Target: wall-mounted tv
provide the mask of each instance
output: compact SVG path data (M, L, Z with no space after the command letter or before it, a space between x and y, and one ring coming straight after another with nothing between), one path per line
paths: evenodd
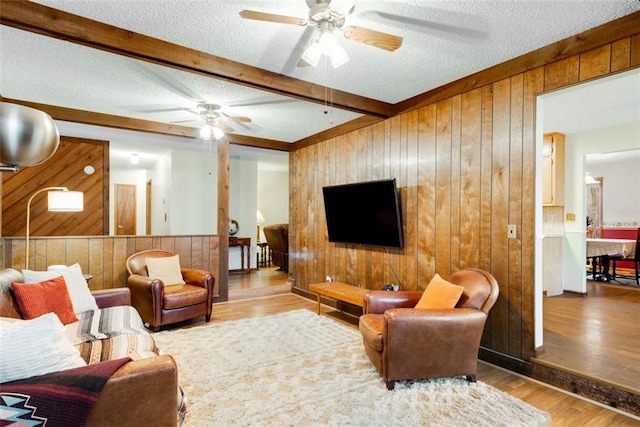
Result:
M402 220L399 197L395 179L381 180L323 187L323 193L328 234L329 242L377 246L402 249L403 245Z

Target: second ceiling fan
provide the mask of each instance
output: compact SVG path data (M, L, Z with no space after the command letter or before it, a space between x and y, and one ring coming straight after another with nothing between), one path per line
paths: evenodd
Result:
M353 2L346 0L306 0L310 7L307 19L296 17L249 10L242 10L239 15L245 19L304 26L313 26L318 30L319 34L306 49L302 57L302 61L298 63L299 66L310 65L317 66L322 55L329 56L335 69L348 61L348 54L336 42L334 32L341 31L346 38L378 48L389 51L394 51L400 47L403 41L402 37L357 26L345 26L346 17L353 11L354 6Z

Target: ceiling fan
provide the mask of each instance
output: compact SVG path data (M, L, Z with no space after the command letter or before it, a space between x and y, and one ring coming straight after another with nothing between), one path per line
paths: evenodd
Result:
M185 110L195 114L197 114L204 120L205 124L200 131L200 137L204 140L209 140L212 136L217 140L221 139L227 133L232 133L236 130L224 122L249 123L252 121L249 117L239 116L231 116L221 111L220 105L206 102L199 102L196 107L196 111L189 109ZM186 122L190 122L194 120L188 120L184 121L173 122L175 123Z
M239 13L242 18L246 19L287 24L303 26L314 26L320 33L306 49L298 66L310 65L317 66L322 55L330 56L333 67L337 68L347 62L349 58L345 50L337 44L334 33L339 30L346 38L378 48L389 51L394 51L400 47L403 41L402 37L357 26L345 26L346 17L353 12L354 6L353 2L348 0L306 0L309 7L309 14L307 19L289 16L249 10L243 10Z

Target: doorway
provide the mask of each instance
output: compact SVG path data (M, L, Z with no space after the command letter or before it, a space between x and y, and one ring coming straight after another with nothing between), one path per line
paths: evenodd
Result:
M562 272L555 278L562 292L559 296L543 297L542 240L546 233L541 200L542 174L540 165L536 172L536 258L535 263L536 297L536 356L534 362L566 370L626 389L640 390L640 384L631 378L639 378L637 352L628 346L640 339L634 314L640 302L640 289L633 286L620 286L587 281L586 256L587 216L598 216L600 224L607 225L606 189L599 185L591 189L586 186L587 166L587 155L623 151L628 158L631 149L639 148L638 139L640 132L639 101L640 71L634 70L539 96L537 102L537 165L542 161L542 137L543 133L560 132L566 136L566 156L564 176L565 196L561 204L562 210L559 235L562 240L562 254L556 258ZM637 178L627 178L627 184L618 185L611 191L629 191L628 182L637 182ZM589 191L593 197L593 206L587 202ZM603 176L594 170L593 177ZM605 176L604 184L610 180Z

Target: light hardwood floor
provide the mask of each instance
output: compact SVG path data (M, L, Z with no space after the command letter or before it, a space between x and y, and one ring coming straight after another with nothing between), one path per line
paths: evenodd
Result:
M506 392L550 413L552 417L552 426L640 426L640 418L625 415L616 411L538 382L481 361L478 366L478 379ZM219 322L250 317L266 316L296 309L308 309L315 312L317 307L314 301L289 293L250 299L241 299L225 303L215 304L211 322ZM251 289L255 287L268 288L270 283L277 287L285 274L276 273L271 269L263 269L260 276L252 274L247 277L230 277L230 296L233 289ZM357 318L343 314L331 307L322 305L323 314L357 329Z
M587 295L567 293L559 296L544 298L543 303L544 333L543 331L544 353L535 358L540 362L550 366L562 367L588 375L640 395L640 289L636 286L587 281Z

